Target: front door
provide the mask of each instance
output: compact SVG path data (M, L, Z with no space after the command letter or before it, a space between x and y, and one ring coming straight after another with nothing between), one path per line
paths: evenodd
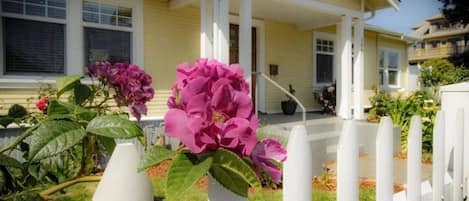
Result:
M235 24L230 24L230 64L239 63L239 25ZM257 48L256 43L257 45L256 38L256 29L254 26L252 29L252 59L251 72L256 72L257 66L257 56L256 52ZM256 99L256 95L255 91L256 87L256 76L254 75L252 76L251 77L251 95L253 103L255 104Z

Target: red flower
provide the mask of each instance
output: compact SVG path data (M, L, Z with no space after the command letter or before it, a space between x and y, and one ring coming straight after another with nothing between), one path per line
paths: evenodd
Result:
M45 96L35 104L36 108L38 109L44 113L48 112L47 111L48 101L48 96Z

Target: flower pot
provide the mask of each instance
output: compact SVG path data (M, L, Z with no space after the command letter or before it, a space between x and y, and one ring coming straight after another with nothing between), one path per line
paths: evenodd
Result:
M297 104L296 102L292 101L282 101L281 104L282 112L287 115L292 115L296 112Z
M209 174L208 177L208 201L247 201L247 198L242 197L232 192L224 187Z

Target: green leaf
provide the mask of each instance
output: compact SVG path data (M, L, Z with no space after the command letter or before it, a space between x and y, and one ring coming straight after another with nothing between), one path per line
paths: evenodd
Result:
M248 189L249 185L240 176L232 172L231 171L220 166L213 165L210 170L210 174L221 184L226 188L232 192L243 197L247 197L248 195Z
M90 121L85 131L99 135L114 138L131 138L143 135L143 130L134 122L127 119L122 118L116 115L109 115L105 116L99 116Z
M34 136L32 140L29 155L29 159L33 161L37 161L57 154L62 152L72 147L81 141L86 135L85 130L78 124L70 121L60 120L55 121L47 121L43 122L39 128L33 132Z
M79 75L69 75L71 76L66 76L57 78L56 82L57 88L57 97L59 97L64 93L74 88L76 84L80 82L81 76Z
M179 153L173 162L168 172L166 184L166 197L168 200L172 200L180 196L188 189L198 181L202 176L206 174L212 164L212 159L213 158L209 157L197 164L193 164L189 158L183 153Z
M92 94L92 92L89 86L78 83L74 88L74 102L78 105L80 105L86 101Z
M97 138L99 142L104 148L108 155L111 155L113 152L116 145L115 139L103 136L97 136Z
M8 111L8 116L14 118L22 118L27 115L27 111L26 108L18 104L15 104L11 106Z
M153 146L151 149L146 152L141 161L139 167L138 171L142 171L152 166L153 166L157 165L163 161L174 157L177 153L177 152L169 150L159 146Z
M231 172L238 175L240 177L246 182L256 189L261 189L261 184L257 175L250 165L249 165L241 158L236 154L230 151L223 149L218 149L215 153L213 157L213 166L218 166L230 171Z
M10 124L14 122L14 118L13 118L6 116L1 116L0 119L0 125L4 127L5 128Z
M97 112L92 110L85 109L80 107L77 107L75 111L76 116L78 116L78 118L83 120L90 121L97 116Z
M3 172L4 171L0 171L0 191L4 192L3 191L3 190L6 184L6 179Z
M69 108L63 105L57 101L55 100L53 100L49 102L47 110L47 114L50 115L61 115L70 114L70 112Z
M11 167L17 168L21 168L23 167L21 163L15 159L3 154L0 154L0 166Z

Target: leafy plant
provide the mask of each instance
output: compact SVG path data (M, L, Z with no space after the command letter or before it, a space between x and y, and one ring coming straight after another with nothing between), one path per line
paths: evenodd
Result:
M25 107L22 106L18 104L13 104L9 109L7 115L0 116L0 126L2 126L6 128L9 124L15 123L19 125L23 120L27 117L28 113Z
M320 92L315 94L316 99L320 105L323 113L334 114L336 113L336 84L334 83L329 86L324 87L324 89Z
M172 163L167 176L166 187L166 198L171 200L180 196L203 176L209 174L228 190L240 196L247 197L249 185L256 190L261 190L260 175L267 175L274 181L278 183L281 179L281 172L276 162L283 162L286 158L286 151L278 141L273 139L265 139L258 141L256 137L256 132L258 125L257 117L253 113L253 106L249 94L249 87L239 66L227 66L216 61L200 59L193 68L187 64L178 65L178 77L172 95L168 101L170 109L165 116L165 131L168 136L177 137L183 145L176 151L163 150L163 148L153 148L146 153L141 164L141 170L157 164L164 160L171 159ZM290 85L290 90L294 89Z
M153 89L145 88L151 83L151 79L139 69L135 71L136 66L130 66L126 64L106 65L98 63L94 67L98 69L96 73L91 75L98 78L100 82L87 85L81 82L82 76L74 75L57 78L56 82L57 88L40 95L40 99L36 104L36 108L40 111L33 125L19 136L13 143L0 149L0 153L6 153L7 151L20 148L25 154L26 162L17 167L22 173L21 179L33 179L31 186L37 183L60 183L77 176L87 175L96 170L99 159L103 152L111 154L115 146L115 138L125 139L143 136L143 130L134 122L129 120L126 113L110 112L107 102L111 100L120 100L119 105L129 106L132 113L139 119L141 114L147 113L141 109L131 109L139 104L144 104L153 97ZM132 84L132 91L128 90L127 86L120 85L121 82L137 82ZM0 184L0 190L10 193L21 189L4 188ZM12 114L18 115L25 113L16 108Z
M469 71L463 67L455 67L452 63L445 59L433 59L426 61L422 64L423 68L422 68L419 76L419 80L423 87L427 87L432 89L434 94L437 95L439 90L440 86L457 83L469 80Z
M419 115L422 117L423 135L423 152L428 153L432 152L433 127L437 112L439 109L439 105L432 99L434 98L428 91L417 91L407 97L403 97L399 95L394 96L388 93L380 91L377 91L375 96L371 97L370 101L372 105L368 116L368 120L374 122L378 122L382 116L390 116L394 124L399 126L401 129L401 146L404 153L407 149L407 140L410 124L411 117L414 115Z
M295 95L296 91L293 87L292 84L289 84L288 87L288 91L291 95ZM287 97L287 101L291 102L295 102L293 98L286 94L284 95Z

